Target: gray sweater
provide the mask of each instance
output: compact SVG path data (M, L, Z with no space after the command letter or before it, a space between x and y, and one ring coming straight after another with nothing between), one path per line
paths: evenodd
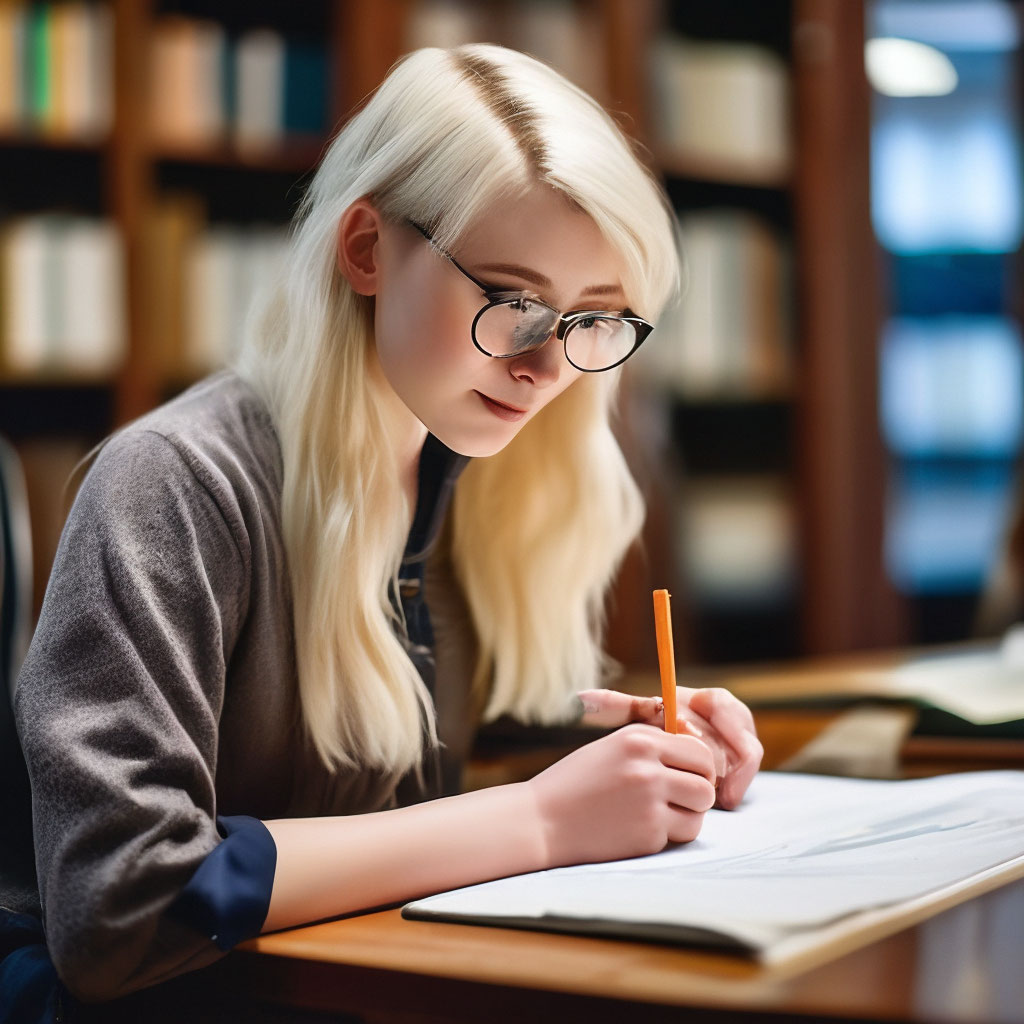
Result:
M300 726L289 579L280 528L281 453L269 412L247 384L228 373L211 378L117 434L105 445L82 485L63 533L39 623L14 696L17 723L31 778L38 892L49 948L63 982L82 999L107 999L210 962L221 955L209 937L169 918L165 911L220 839L214 816L241 814L261 818L368 812L436 794L437 753L430 753L424 770L404 779L366 769L329 773L315 755ZM472 655L465 606L446 571L443 543L427 569L427 588L438 651L437 711L449 779L468 747L477 717L468 692ZM21 909L32 909L35 893L23 892Z

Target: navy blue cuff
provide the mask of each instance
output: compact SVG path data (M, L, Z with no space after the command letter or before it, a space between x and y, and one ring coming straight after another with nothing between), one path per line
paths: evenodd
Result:
M201 863L168 912L170 916L195 928L210 937L220 950L228 951L240 942L260 934L268 912L276 865L276 845L268 829L258 818L239 816L217 816L217 826L224 839Z

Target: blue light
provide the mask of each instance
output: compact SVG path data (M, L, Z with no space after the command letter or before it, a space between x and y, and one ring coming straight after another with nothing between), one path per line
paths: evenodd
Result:
M1007 115L972 102L958 102L956 110L923 107L932 100L902 101L904 108L914 101L917 107L877 118L872 135L872 212L875 231L882 244L892 252L904 254L941 251L1013 252L1020 246L1024 224L1021 197L1021 168L1013 124Z
M971 473L949 471L930 474L906 474L896 480L891 490L886 535L886 559L889 575L898 588L907 593L968 593L981 588L1000 549L1012 508L1012 469L1008 467L985 467Z
M969 456L980 458L1012 458L1020 448L1024 434L1024 349L1017 325L1000 317L946 316L933 318L902 318L889 321L884 330L881 357L881 415L884 435L891 449L902 457Z

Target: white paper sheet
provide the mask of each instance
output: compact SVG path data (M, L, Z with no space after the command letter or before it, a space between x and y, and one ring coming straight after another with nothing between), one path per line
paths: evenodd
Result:
M406 908L406 915L728 945L757 951L872 909L906 903L1024 858L1024 772L973 773L897 782L769 773L758 775L739 811L709 811L699 839L647 858L558 869L494 881L421 900Z

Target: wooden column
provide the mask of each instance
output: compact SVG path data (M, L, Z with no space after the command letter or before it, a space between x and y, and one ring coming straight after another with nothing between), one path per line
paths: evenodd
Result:
M142 231L146 212L153 200L152 165L149 152L148 123L148 62L151 22L151 0L113 0L115 45L114 70L115 102L113 131L108 146L106 180L108 213L117 223L123 239L125 260L126 326L128 346L127 358L117 384L114 415L118 425L135 418L157 404L161 397L158 377L152 358L147 358L146 313L142 305Z
M864 69L864 8L861 0L794 0L793 70L796 162L795 195L800 379L797 421L801 490L801 534L804 588L804 645L809 654L899 643L905 637L900 604L886 578L883 561L885 458L878 427L879 260L870 220L870 96Z
M332 84L333 94L333 111L336 122L349 116L380 84L395 61L406 51L405 34L413 0L335 0L334 37L332 44L332 59L335 72Z

